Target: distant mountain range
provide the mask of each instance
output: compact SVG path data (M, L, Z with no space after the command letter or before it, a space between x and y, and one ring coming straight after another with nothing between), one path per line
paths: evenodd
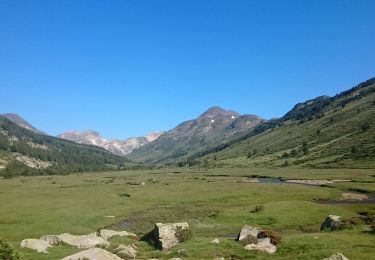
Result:
M241 115L236 112L218 107L212 107L196 118L183 122L169 131L153 133L144 137L136 137L125 140L107 140L93 130L65 132L57 138L50 136L36 128L16 114L0 114L0 170L11 165L15 175L31 174L28 170L21 170L20 164L36 170L36 172L63 173L67 172L126 168L129 164L140 168L140 163L148 165L164 165L171 164L180 166L233 167L263 166L270 167L296 167L375 168L375 77L332 97L322 96L297 104L281 118L267 120L255 115ZM131 160L125 159L124 155Z
M66 132L62 134L58 135L58 137L64 139L73 141L79 143L98 146L103 148L113 153L114 154L124 156L136 149L149 143L155 140L165 132L154 132L144 137L137 137L129 138L125 140L109 140L102 137L98 132L91 130L81 131L74 131Z
M137 149L127 156L132 160L150 163L167 163L177 159L186 158L194 154L236 137L240 136L247 133L256 126L266 121L258 116L252 115L241 115L238 113L230 110L226 110L219 107L212 107L195 119L186 121L180 124L173 129L168 131L162 135L156 140Z

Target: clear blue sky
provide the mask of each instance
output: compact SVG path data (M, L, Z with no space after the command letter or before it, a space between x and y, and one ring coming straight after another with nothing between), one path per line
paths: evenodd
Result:
M256 114L266 118L282 116L296 103L324 94L333 95L375 75L375 0L305 1L241 1L169 0L131 1L57 0L33 1L0 0L0 113L9 112L17 113L39 128L53 135L72 129L95 129L108 138L121 138L144 135L153 130L170 129L182 121L196 117L209 107L216 105L243 113Z

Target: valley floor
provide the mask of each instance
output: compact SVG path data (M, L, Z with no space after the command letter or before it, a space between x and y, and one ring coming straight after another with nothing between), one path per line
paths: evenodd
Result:
M138 241L138 259L147 259L151 258L166 259L177 257L184 259L212 259L219 256L228 259L321 259L339 251L350 259L372 259L375 254L375 236L366 225L359 225L351 230L319 232L320 225L329 214L351 217L361 212L375 213L374 201L353 203L334 203L345 193L361 192L370 197L375 194L375 170L339 169L320 170L306 169L290 169L230 168L205 170L193 169L168 169L99 173L62 176L21 177L8 180L0 180L0 236L8 241L27 259L58 259L82 251L66 245L55 246L49 250L50 254L39 254L27 249L19 249L19 243L25 238L37 238L46 234L59 234L67 232L74 234L87 234L103 228L131 231L141 236L151 230L156 222L178 222L187 221L193 229L193 238L165 252L158 251L146 242ZM234 239L242 227L247 224L253 226L275 230L281 234L282 239L275 254L247 251ZM261 182L252 182L254 178L267 177L290 179L307 179L324 180L328 179L351 180L351 182L330 183L320 186L296 184L277 181ZM129 238L114 237L111 241L110 252L119 244L129 242ZM256 205L264 205L264 211L252 212ZM221 241L217 246L209 242L217 238ZM179 249L187 249L182 256L177 253Z

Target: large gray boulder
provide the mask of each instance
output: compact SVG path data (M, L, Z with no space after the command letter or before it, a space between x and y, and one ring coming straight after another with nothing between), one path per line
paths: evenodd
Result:
M252 251L255 250L263 251L271 254L275 253L277 249L277 247L271 243L270 238L264 238L262 239L258 239L256 243L252 243L245 246L244 249Z
M322 224L320 228L320 230L334 230L339 228L341 224L341 216L331 215L329 215Z
M136 247L134 244L126 246L127 245L120 244L114 251L117 255L125 259L135 259L137 254Z
M40 240L44 240L45 241L51 245L57 245L62 243L62 240L58 237L60 236L54 235L45 235L41 237L40 236Z
M153 239L159 247L163 250L167 250L173 247L179 243L185 238L181 237L184 233L189 231L189 226L187 222L184 222L180 223L157 223L154 228L151 239Z
M81 259L90 260L122 260L122 258L103 249L99 248L91 248L84 251L63 258L60 260L83 260Z
M322 259L324 260L350 260L342 254L340 253L336 253L327 258Z
M21 241L20 246L22 248L26 248L34 250L38 252L39 253L48 253L48 248L52 246L47 242L45 240L37 239L25 239Z
M136 237L136 234L130 232L124 231L117 231L105 229L103 229L99 231L100 235L100 236L106 240L107 240L115 236L125 236Z
M81 249L86 249L94 247L100 247L105 248L107 247L111 244L103 238L104 237L99 236L98 237L96 233L92 233L87 235L73 235L69 233L65 233L58 236L61 240L63 242Z
M251 226L245 225L241 230L238 236L238 241L246 245L257 241L257 238L260 231L260 229Z

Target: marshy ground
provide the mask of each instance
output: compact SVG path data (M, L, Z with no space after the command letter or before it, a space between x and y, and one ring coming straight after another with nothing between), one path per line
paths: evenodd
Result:
M364 195L372 199L375 192L375 170L336 169L324 170L298 169L274 169L244 168L242 169L212 169L208 170L178 169L167 169L115 172L60 176L22 177L6 180L0 180L0 236L7 240L23 254L26 259L58 259L81 250L65 245L55 246L49 250L50 254L40 254L27 249L19 249L19 243L26 238L37 238L46 234L59 234L67 232L74 234L87 234L103 228L131 231L141 236L151 230L156 222L177 222L188 221L193 230L193 237L168 252L157 251L150 245L142 241L135 241L131 238L116 237L110 240L111 244L109 252L121 243L134 242L138 244L137 258L142 259L154 258L165 259L180 257L184 259L212 259L216 257L239 259L321 259L337 252L341 252L350 259L371 259L375 253L375 236L364 223L348 230L320 232L320 225L328 214L350 217L356 216L360 213L375 214L375 205L373 200L363 202ZM244 224L277 231L283 236L275 255L265 253L247 251L234 239ZM282 180L295 179L322 180L350 180L350 182L329 183L322 186L270 181L252 182L245 179L269 177ZM220 240L220 244L213 244L209 242L216 238ZM262 210L255 212L254 207L263 205ZM321 203L325 201L341 201L341 203ZM177 252L181 249L185 249L182 255ZM357 196L349 194L361 194Z

